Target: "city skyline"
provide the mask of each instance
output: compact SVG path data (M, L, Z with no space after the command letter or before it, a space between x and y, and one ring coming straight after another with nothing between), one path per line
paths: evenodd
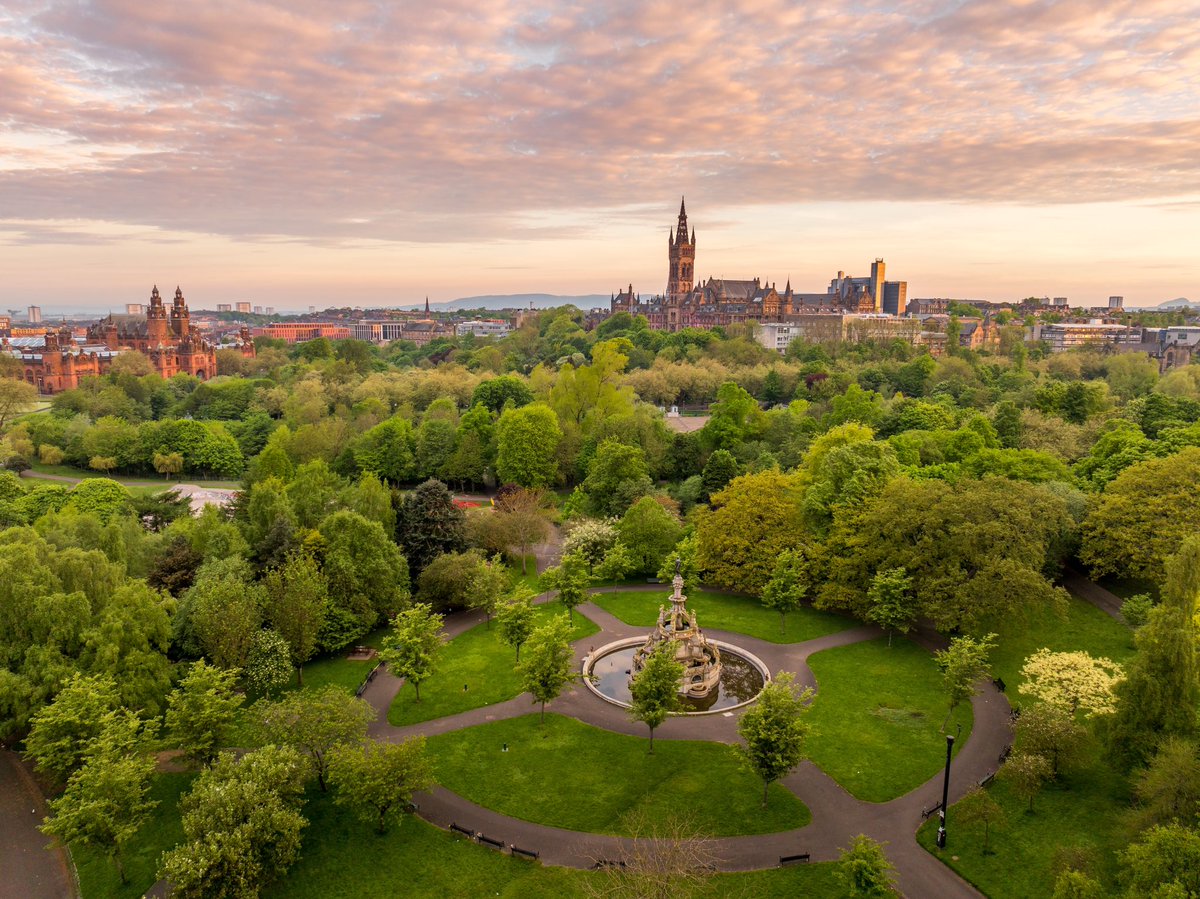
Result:
M381 306L509 293L605 294L629 284L646 295L664 290L663 244L682 193L698 233L696 277L760 277L815 292L839 270L862 276L877 256L909 284L909 296L963 296L1005 301L1029 295L1068 296L1076 306L1100 305L1113 293L1135 307L1196 294L1200 270L1200 126L1191 112L1200 98L1200 4L1051 2L865 3L803 10L782 2L671 5L616 2L585 10L554 3L533 14L520 3L444 4L429 10L351 2L334 12L316 4L147 7L122 0L67 5L53 1L0 10L0 306L98 310L145 301L151 284L182 285L198 309L244 300L285 310L344 305Z

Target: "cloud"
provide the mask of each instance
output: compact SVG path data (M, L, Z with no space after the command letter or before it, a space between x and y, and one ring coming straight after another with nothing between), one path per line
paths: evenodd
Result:
M684 192L711 208L813 201L930 200L994 203L1069 203L1119 199L1156 201L1198 192L1200 160L1200 4L1173 0L992 0L818 5L779 0L697 0L688 4L619 0L601 5L554 0L534 10L518 0L324 4L313 0L150 4L134 0L32 0L0 10L0 157L0 210L14 219L96 219L130 225L257 239L287 238L324 244L367 239L426 242L532 239L561 233L538 219L574 213L576 233Z

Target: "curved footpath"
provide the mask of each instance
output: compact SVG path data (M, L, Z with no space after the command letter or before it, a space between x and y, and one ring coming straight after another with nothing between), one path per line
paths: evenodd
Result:
M74 899L78 894L67 853L37 829L49 812L45 800L19 756L12 751L1 751L0 757L0 842L0 899Z
M915 835L923 811L941 800L942 771L912 792L886 803L870 803L854 798L809 761L781 782L811 809L812 824L778 833L714 839L712 843L721 871L747 871L777 866L781 856L808 853L813 861L833 861L860 832L888 844L887 855L897 869L897 886L909 897L979 897L983 895L916 843ZM532 823L484 808L440 786L418 798L420 817L445 829L451 822L524 849L536 850L544 863L586 869L602 859L618 859L633 842L630 838L584 833ZM989 684L972 702L975 721L970 736L954 758L949 796L952 803L998 767L998 755L1012 741L1008 701ZM363 696L379 713L368 731L373 738L395 742L416 735L435 735L533 712L529 695L435 720L402 727L389 725L386 714L403 681L385 672L369 684ZM763 660L773 672L792 671L802 685L817 686L806 659L813 653L882 636L878 627L861 625L801 643L779 645L740 634L705 629L710 636L740 644ZM579 683L548 706L555 712L615 732L644 736L644 727L631 720L625 710L600 700ZM671 718L656 730L656 738L737 742L737 712L727 714ZM601 631L575 643L576 663L605 642L645 633L646 629L628 625L589 602L579 608ZM469 612L448 616L443 632L451 639L483 621L481 613ZM945 645L945 640L933 632L919 631L912 638L930 651ZM599 588L590 592L663 591L663 584ZM536 601L549 602L555 594L546 592Z

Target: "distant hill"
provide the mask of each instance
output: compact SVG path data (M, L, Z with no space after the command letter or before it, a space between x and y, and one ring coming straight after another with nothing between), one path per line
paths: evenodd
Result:
M565 305L574 305L583 310L609 305L609 299L600 294L592 295L556 295L540 293L527 294L471 296L442 303L430 303L432 311L450 311L481 308L493 310L533 308L541 309L552 308ZM424 302L397 308L418 310L424 308Z
M1200 310L1200 302L1193 302L1186 298L1181 297L1160 303L1156 306L1150 308L1163 311L1187 308L1189 309Z

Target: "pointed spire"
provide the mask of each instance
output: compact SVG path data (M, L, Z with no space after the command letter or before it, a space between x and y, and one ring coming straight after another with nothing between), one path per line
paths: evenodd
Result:
M693 226L692 230L691 239L691 243L695 245L695 227Z
M427 315L430 314L430 305L428 296L426 296L425 301L425 312Z
M681 219L686 219L686 213L684 197L681 195L681 206L679 215Z

